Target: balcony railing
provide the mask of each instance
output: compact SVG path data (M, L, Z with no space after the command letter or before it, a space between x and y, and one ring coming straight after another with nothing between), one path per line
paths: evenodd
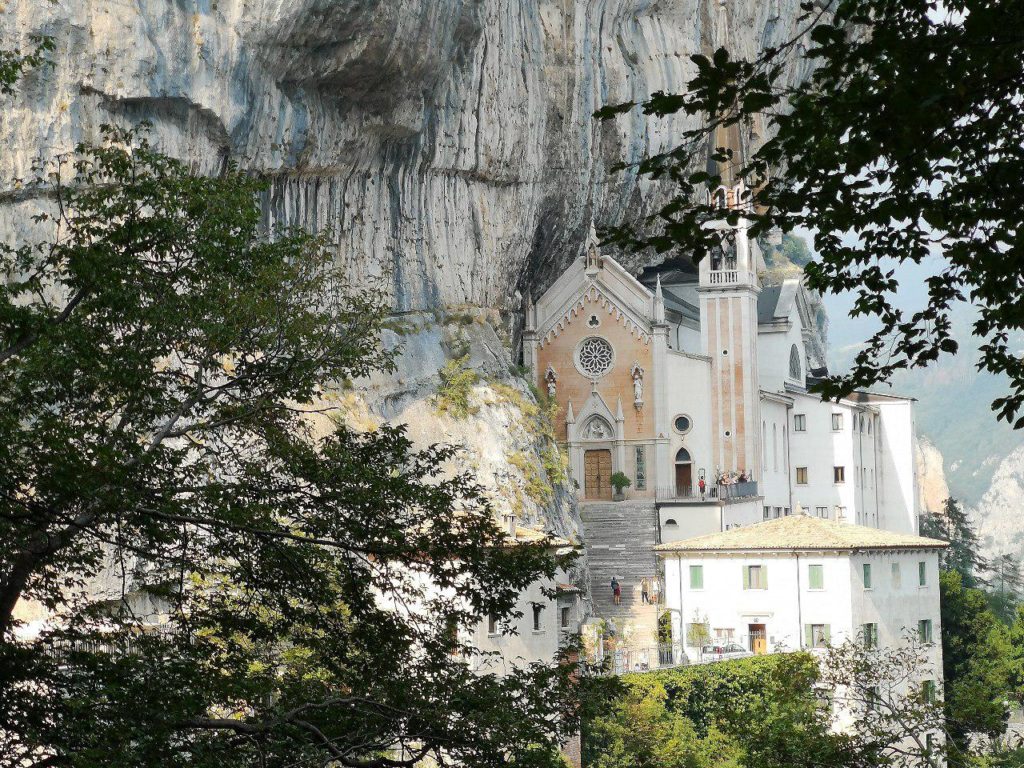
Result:
M604 651L604 655L587 659L592 663L607 663L605 669L607 674L621 675L626 673L643 672L686 665L688 661L681 644L660 643L656 645L633 648L621 648Z
M734 269L730 270L714 270L709 273L709 280L712 285L721 284L733 284L739 282L739 274L737 270Z
M706 486L703 495L697 486L679 486L661 487L656 490L656 499L661 500L716 501L720 499L736 499L754 497L758 496L758 485L756 481L747 481L734 483Z

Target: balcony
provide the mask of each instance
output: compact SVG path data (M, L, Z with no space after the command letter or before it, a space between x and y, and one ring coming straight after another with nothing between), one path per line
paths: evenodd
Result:
M711 485L707 486L703 495L696 486L685 487L673 486L656 489L656 501L714 502L758 497L758 485L756 481L744 481Z

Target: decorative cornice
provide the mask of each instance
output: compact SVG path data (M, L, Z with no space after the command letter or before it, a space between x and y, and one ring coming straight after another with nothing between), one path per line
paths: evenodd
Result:
M576 320L589 304L595 304L607 313L616 322L624 327L636 338L646 345L650 343L651 334L634 319L629 312L621 308L616 300L594 282L590 280L585 289L564 312L558 320L550 324L549 328L540 336L539 343L541 348L550 343Z

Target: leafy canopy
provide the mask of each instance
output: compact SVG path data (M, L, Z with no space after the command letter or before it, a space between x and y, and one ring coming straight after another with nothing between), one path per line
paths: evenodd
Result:
M745 179L751 191L745 211L753 238L774 229L811 231L820 258L804 267L809 287L828 292L854 292L853 314L876 318L880 327L858 354L849 374L829 376L817 389L828 398L888 380L897 370L925 365L958 347L951 334L950 309L962 299L981 309L973 331L980 341L979 369L1008 376L1010 391L992 403L1000 418L1024 427L1024 359L1018 354L1016 336L1024 327L1024 312L1018 299L1024 267L1024 235L1019 224L1024 200L1024 38L1021 0L827 0L804 4L798 35L750 60L732 58L727 50L691 57L696 71L684 94L655 93L647 101L606 107L596 114L607 119L636 107L655 117L680 112L694 116L697 127L684 132L677 147L641 161L639 172L674 184L674 198L648 219L644 233L621 227L608 233L608 241L630 248L676 249L699 260L718 244L719 232L705 225L724 216L708 199L706 191L733 179ZM944 269L926 281L927 305L909 314L893 305L899 287L895 266L908 261L919 263L933 254L943 259ZM765 138L742 154L738 134ZM734 207L726 217L736 224L742 211ZM708 145L718 170L707 170Z
M539 578L552 577L558 564L543 545L508 547L481 488L466 474L441 471L459 457L448 447L415 448L400 427L357 433L335 418L333 385L392 365L380 342L381 302L373 291L350 289L322 239L290 229L262 235L257 181L231 171L218 178L197 177L131 132L108 129L102 146L80 146L72 164L51 164L36 190L54 203L37 221L39 240L0 248L0 570L0 766L265 766L341 764L350 768L402 768L429 759L443 764L547 766L557 764L557 743L572 726L569 668L534 666L499 677L471 672L469 636L486 614L512 618L519 592ZM16 607L34 601L58 616L39 636L27 633Z

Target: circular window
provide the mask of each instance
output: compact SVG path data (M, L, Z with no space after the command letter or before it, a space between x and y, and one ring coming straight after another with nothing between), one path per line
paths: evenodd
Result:
M722 351L722 355L724 356L728 356L729 352L729 350L727 349L723 349Z
M680 433L688 433L692 427L692 422L689 416L685 415L679 415L674 418L673 425L675 430Z
M577 351L577 366L581 372L592 378L597 378L607 373L612 367L614 356L612 347L605 339L598 337L590 337L583 341Z
M731 433L732 434L730 430L725 430L724 435L726 438L731 437Z

